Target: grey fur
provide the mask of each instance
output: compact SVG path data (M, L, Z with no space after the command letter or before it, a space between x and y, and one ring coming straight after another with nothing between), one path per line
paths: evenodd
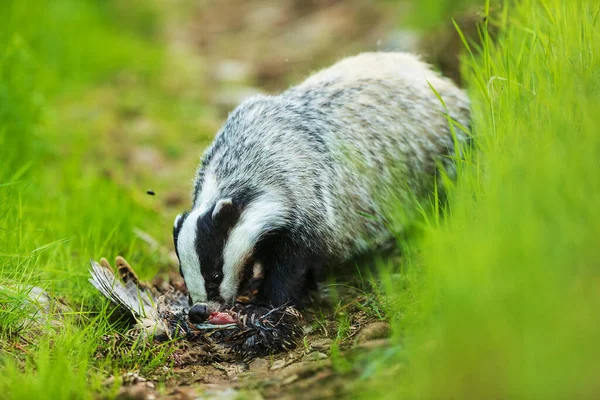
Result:
M466 94L449 80L442 77L413 55L401 53L364 53L344 60L311 76L302 83L276 96L256 96L248 99L234 110L204 155L196 177L193 198L193 209L199 208L205 176L209 174L216 179L218 196L211 205L220 199L234 197L241 192L266 193L278 199L286 211L281 223L292 233L294 242L310 249L317 249L331 261L342 261L372 249L390 239L391 235L382 216L388 196L406 200L413 195L421 197L431 192L434 178L440 162L450 176L454 176L454 167L449 156L454 155L455 145L446 114L464 126L469 127L469 101ZM462 143L468 139L463 132L456 128L456 140ZM429 84L439 93L448 107L445 111Z

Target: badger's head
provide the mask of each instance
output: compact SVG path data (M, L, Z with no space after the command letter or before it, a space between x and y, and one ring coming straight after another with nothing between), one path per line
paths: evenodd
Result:
M255 258L256 249L262 239L276 228L282 220L281 208L270 199L258 197L249 202L228 198L219 199L208 206L199 207L176 216L173 233L175 248L180 264L180 271L189 292L190 312L190 320L195 323L203 322L213 312L218 310L224 306L233 304L240 289L245 287L248 282L262 276L262 268L259 260Z

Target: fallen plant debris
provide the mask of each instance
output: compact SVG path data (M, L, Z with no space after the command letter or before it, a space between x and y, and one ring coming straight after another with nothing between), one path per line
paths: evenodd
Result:
M132 268L124 258L119 256L116 260L117 274L104 257L99 263L92 260L89 281L124 314L131 317L134 326L133 332L145 337L150 337L157 341L184 339L198 346L205 347L220 356L229 355L242 360L289 350L295 348L303 334L303 317L294 307L286 306L273 308L261 307L248 303L239 303L229 309L222 310L210 316L206 324L191 324L188 319L188 297L184 288L169 285L161 290L157 288L140 281Z

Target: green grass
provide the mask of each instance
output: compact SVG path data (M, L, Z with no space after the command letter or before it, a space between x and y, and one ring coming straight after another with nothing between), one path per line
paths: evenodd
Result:
M141 369L165 362L165 350L133 349L136 353L120 358L110 356L123 353L117 346L106 350L107 358L101 361L93 356L103 342L100 337L113 331L104 305L87 281L88 258L123 254L138 265L145 277L152 276L163 261L160 255L151 251L133 234L132 226L154 233L161 229L156 209L141 201L126 187L106 178L103 169L108 166L98 155L98 145L107 139L105 129L110 121L110 110L94 108L96 99L85 99L86 93L107 85L122 74L128 74L156 92L163 55L159 45L150 39L158 28L147 21L152 9L137 3L133 15L126 6L117 7L117 2L81 1L24 2L11 0L3 3L0 12L3 22L0 32L0 193L0 332L1 398L87 398L104 390L99 383L112 372L127 368ZM29 310L22 305L28 289L24 284L40 286L67 299L74 312L60 328L35 327L26 323ZM140 25L136 26L132 21L141 9ZM162 101L146 93L148 103ZM127 24L119 24L121 16Z
M495 398L597 398L599 394L600 354L600 293L599 289L600 183L597 172L600 165L600 114L600 4L581 0L522 0L506 7L498 22L506 30L495 46L489 42L480 56L466 59L469 65L468 79L474 112L474 131L478 147L476 153L462 164L459 182L450 192L450 202L443 221L426 223L423 241L416 246L418 257L408 257L407 267L420 271L412 283L415 298L398 302L398 306L414 310L395 322L396 341L402 346L395 356L377 364L379 377L369 387L369 399L376 394L386 398L447 398L466 399ZM388 289L391 297L402 291L392 284Z
M380 287L371 288L372 276L359 276L363 289L375 291L361 309L377 320L386 314L394 328L393 346L356 359L347 359L339 344L346 338L350 316L339 315L340 330L332 358L338 373L358 372L365 395L394 398L598 398L600 346L599 290L600 182L596 174L600 165L600 58L600 4L582 0L513 1L492 22L503 26L505 33L475 56L466 58L477 148L460 166L460 181L451 189L446 211L426 217L412 240L398 239L404 255L401 263L383 266ZM141 228L167 247L174 212L143 193L151 185L159 194L181 181L188 191L189 167L154 180L153 172L127 163L130 148L152 144L170 164L195 165L197 154L186 150L190 146L203 147L213 134L203 115L202 98L189 83L194 69L171 69L165 77L165 64L178 64L165 49L161 30L165 17L161 2L80 0L24 1L7 0L0 7L0 301L0 398L90 398L96 395L114 396L119 386L103 387L104 378L128 370L152 371L168 362L169 346L149 347L140 342L132 346L125 335L108 342L101 338L124 330L109 321L108 307L87 281L88 258L124 254L145 279L169 265L165 254L139 240L132 228ZM38 285L67 299L74 310L61 327L23 325L30 310L22 307L26 292L22 284ZM452 8L478 2L420 1L417 20L432 26L447 18Z

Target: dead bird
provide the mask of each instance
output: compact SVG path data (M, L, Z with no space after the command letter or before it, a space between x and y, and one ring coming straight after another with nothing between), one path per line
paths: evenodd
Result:
M178 287L172 286L163 292L139 280L133 269L123 257L117 257L116 262L117 269L116 273L108 261L102 258L99 264L92 260L89 281L125 315L131 317L136 322L130 335L160 341L184 339L197 343L204 348L210 348L218 355L230 354L239 359L247 359L290 349L296 346L296 342L302 335L302 316L293 307L265 308L261 309L253 307L249 310L241 303L229 309L214 313L206 323L194 325L188 322L188 295Z
M181 272L189 292L190 320L201 324L214 312L232 307L242 297L257 307L301 306L311 288L315 288L315 277L327 267L372 251L393 239L385 215L385 203L391 193L402 201L416 196L424 198L433 191L440 165L451 178L455 175L453 158L469 136L457 127L453 136L448 119L469 129L470 105L466 94L448 79L442 77L414 55L390 52L361 54L344 60L311 76L302 83L276 96L254 96L244 101L232 112L203 156L195 178L191 210L176 216L173 235ZM409 208L408 200L400 205Z

